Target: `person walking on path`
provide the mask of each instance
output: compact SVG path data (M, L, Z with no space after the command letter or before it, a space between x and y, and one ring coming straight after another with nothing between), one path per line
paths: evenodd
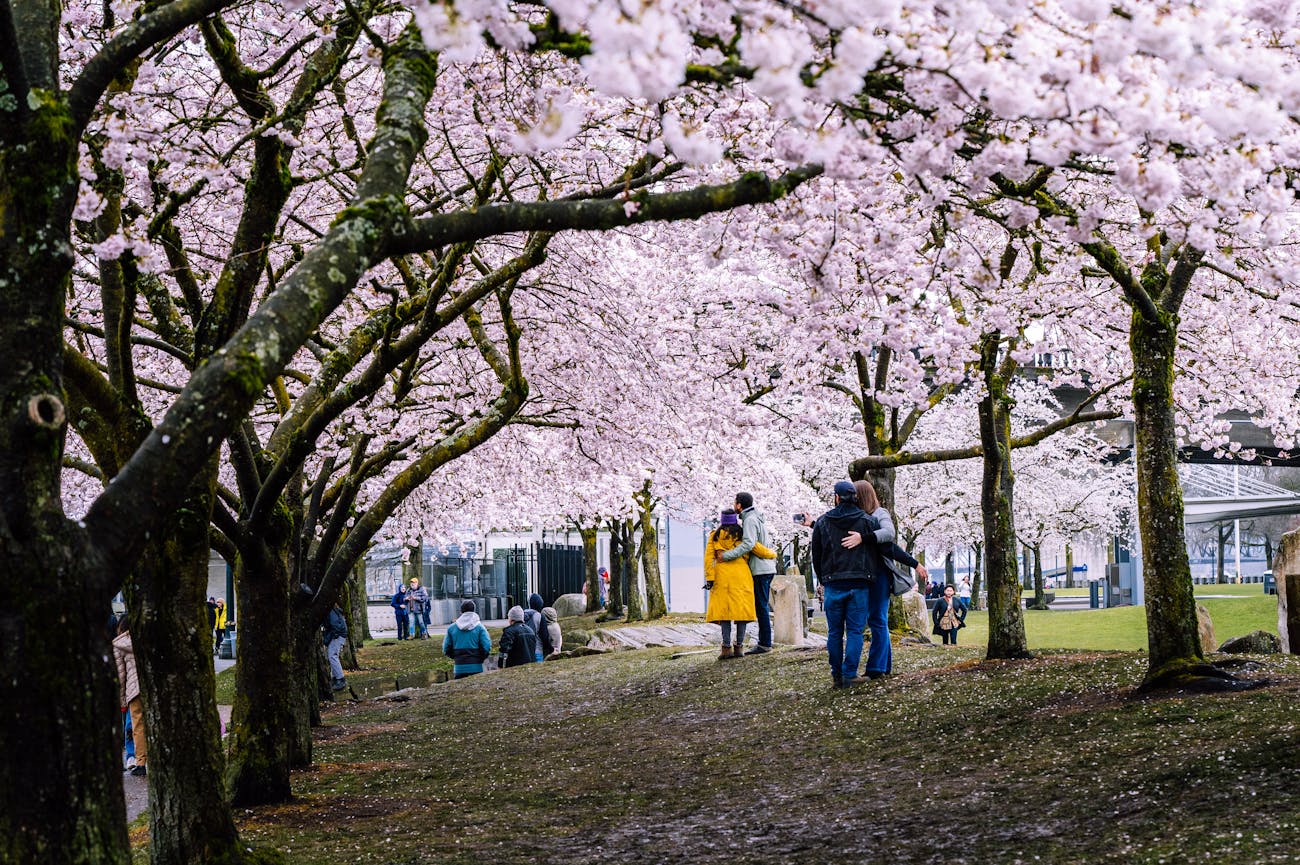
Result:
M322 628L332 680L331 686L333 691L340 691L347 687L339 656L343 646L346 642L348 631L346 620L339 604L335 603L329 612Z
M535 661L540 661L554 652L549 631L546 626L543 611L545 607L544 601L541 595L537 593L532 593L529 598L529 609L525 611L525 624L532 629L537 639L535 649Z
M119 624L119 632L112 642L114 657L118 673L121 705L129 711L132 730L135 764L130 770L132 776L143 776L147 774L147 748L143 710L133 644L129 631L127 619L124 615Z
M932 612L932 616L935 632L942 635L944 645L957 645L957 631L965 625L966 609L962 602L955 597L955 590L953 586L945 586L942 597L938 599Z
M754 648L744 653L751 655L770 652L772 648L772 632L770 602L771 583L777 569L775 558L769 559L750 555L758 543L772 549L763 514L754 507L753 495L743 491L736 494L734 509L740 516L742 535L741 542L729 550L715 552L717 562L729 562L746 557L751 575L758 629L757 643Z
M408 609L415 631L413 638L418 639L428 639L428 620L426 614L426 610L429 604L429 598L428 591L420 583L418 578L412 577L409 582L410 587L406 593L406 598Z
M729 560L722 559L718 554L734 549L742 542L742 529L735 509L721 512L720 523L707 541L704 558L706 587L709 591L706 621L719 623L721 630L721 660L742 657L746 627L756 616L755 582L748 561L753 557L775 559L775 553L761 543L755 543L749 555ZM733 623L735 627L734 648L731 639Z
M522 607L514 605L507 612L508 625L502 632L499 642L499 666L503 668L535 663L536 645L536 636L533 630L525 624L525 615Z
M410 636L410 618L407 608L407 601L405 587L398 582L389 606L393 607L397 629L397 640L407 640Z
M443 654L453 659L453 679L459 679L484 672L484 663L491 654L491 642L490 637L478 614L473 600L465 600L461 606L461 613L457 620L448 628L442 647Z

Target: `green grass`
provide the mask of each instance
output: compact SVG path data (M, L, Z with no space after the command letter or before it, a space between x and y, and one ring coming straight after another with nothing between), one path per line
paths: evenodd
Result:
M1024 610L1027 643L1031 649L1071 649L1137 651L1147 648L1145 607L1132 606L1097 610ZM1277 596L1263 595L1255 585L1255 593L1207 592L1203 594L1234 594L1232 598L1211 598L1198 595L1198 600L1209 611L1218 643L1259 629L1277 633ZM967 627L959 633L961 643L983 647L987 644L988 634L987 612L973 611L966 616ZM1201 588L1242 589L1247 586L1200 587Z

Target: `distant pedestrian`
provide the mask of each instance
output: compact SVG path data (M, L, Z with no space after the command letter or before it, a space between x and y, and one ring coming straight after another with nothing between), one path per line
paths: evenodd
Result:
M400 582L396 586L390 604L394 611L398 640L407 640L410 636L410 618L407 606L406 589Z
M508 625L502 632L499 642L499 666L503 668L536 662L536 633L524 623L525 617L523 608L517 605L511 607L507 612Z
M339 656L347 638L348 631L346 619L339 604L335 603L329 612L322 628L332 679L331 687L333 691L340 691L347 687Z
M721 512L719 525L709 536L704 554L705 586L709 591L706 621L719 623L721 631L721 648L719 659L740 658L744 653L744 640L748 624L755 620L757 609L753 577L749 565L751 557L774 559L776 554L761 543L754 544L749 555L727 560L719 558L718 554L734 549L740 545L743 534L739 516L733 509ZM735 629L734 646L732 642L733 624Z
M129 774L135 776L147 775L147 748L144 717L133 643L129 632L127 619L124 615L119 624L118 633L112 644L119 680L120 702L130 714L135 763Z
M943 591L943 595L938 599L932 612L932 616L935 632L942 635L944 645L957 645L957 631L965 626L966 608L955 595L955 590L953 586L946 586Z
M210 631L215 631L217 614L216 616L217 607L215 597L211 596L207 599L206 606Z
M610 576L607 568L602 566L598 571L600 594L600 602L602 609L607 605L610 580Z
M548 629L545 626L545 619L542 611L545 607L544 601L541 595L537 593L532 593L529 598L529 609L525 611L525 624L532 629L537 639L535 649L535 660L539 662L552 653L553 649Z
M963 605L968 611L971 607L972 589L972 584L969 575L963 575L958 584L957 590L957 594Z
M449 627L442 646L443 654L453 659L453 679L459 679L484 672L484 663L491 653L491 640L486 628L482 624L473 600L466 600L462 603L460 617Z
M411 577L409 583L409 588L406 594L406 598L408 610L414 630L413 638L420 639L428 639L428 626L429 622L426 611L429 605L429 597L427 589L421 585L419 578Z
M215 603L215 614L213 636L214 634L214 652L219 650L220 645L226 636L227 618L227 612L226 603L223 598L216 598Z
M744 653L752 655L770 652L772 648L772 632L770 602L771 583L776 571L775 560L749 555L758 544L771 548L763 514L755 508L752 494L743 491L736 494L734 509L740 516L742 535L740 543L728 550L715 552L716 562L728 562L748 556L747 564L751 574L758 630L757 643L754 648Z
M545 623L544 627L549 637L551 649L545 656L548 660L558 657L562 650L563 641L561 628L558 622L558 613L556 609L548 606L543 608L542 612Z

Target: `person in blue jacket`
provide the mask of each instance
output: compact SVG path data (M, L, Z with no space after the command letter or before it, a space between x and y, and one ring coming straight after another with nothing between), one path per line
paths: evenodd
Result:
M346 620L340 606L336 602L329 612L326 620L322 627L324 641L326 645L328 659L332 677L332 691L340 691L347 687L339 657L341 651L347 639L348 630Z
M453 678L458 679L484 672L484 661L490 656L492 647L490 638L486 628L482 624L473 600L465 600L461 606L461 615L448 629L442 646L443 654L453 659Z
M398 634L397 640L408 640L410 621L407 606L406 592L404 584L398 583L390 604L394 611Z

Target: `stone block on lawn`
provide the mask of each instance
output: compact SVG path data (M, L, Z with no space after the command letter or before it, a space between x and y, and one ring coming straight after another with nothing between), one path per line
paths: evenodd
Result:
M1275 654L1281 652L1281 642L1278 636L1264 630L1257 630L1249 634L1226 640L1217 650L1224 653L1241 654Z
M558 618L564 618L584 615L586 611L586 597L581 593L570 593L559 596L551 606L555 607Z
M351 692L357 699L366 700L378 697L394 690L394 680L390 678L373 678L363 679L359 677L347 677L347 683ZM339 694L347 695L348 691L343 691Z
M1209 654L1216 651L1218 644L1215 637L1212 619L1207 609L1202 604L1196 603L1196 610L1198 625L1198 631L1202 653Z
M778 644L787 645L802 645L806 631L806 590L802 576L781 575L774 578L771 587L771 600L773 616L773 641Z
M909 631L928 638L932 632L931 616L924 597L917 591L913 590L906 593L900 597L903 611L904 625Z

